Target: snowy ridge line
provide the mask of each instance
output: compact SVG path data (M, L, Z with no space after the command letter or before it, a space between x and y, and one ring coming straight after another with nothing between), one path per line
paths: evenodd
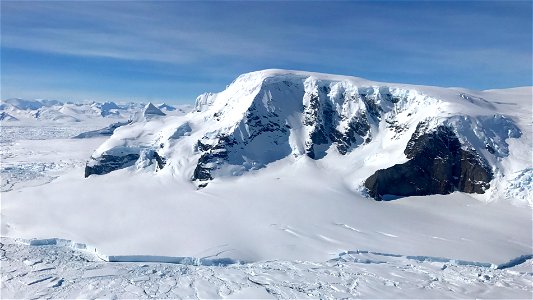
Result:
M390 257L403 258L420 262L432 262L449 263L454 265L482 267L494 269L504 269L511 268L526 262L527 261L533 259L533 254L526 254L511 259L507 262L500 264L489 263L446 258L429 256L413 256L376 252L363 250L355 250L351 251L347 251L342 253L336 258L330 261L345 261L354 260L355 262L368 263L385 263L385 262L376 260L355 258L345 259L344 256L354 254L373 254L371 255Z
M47 239L15 239L15 241L32 246L57 246L70 248L74 250L87 252L94 255L103 261L108 262L121 262L166 263L201 266L225 266L235 264L243 264L243 262L229 258L210 258L206 257L202 258L170 256L142 255L107 255L100 253L96 247L66 239L56 238L49 238Z

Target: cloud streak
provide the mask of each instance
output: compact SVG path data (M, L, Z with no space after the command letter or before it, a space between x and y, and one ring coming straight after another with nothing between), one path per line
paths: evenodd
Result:
M54 60L58 69L65 69L64 76L79 76L94 81L101 73L108 74L113 68L95 70L91 65L96 60L112 60L111 66L118 71L110 77L133 83L139 79L124 76L127 70L165 82L173 79L182 79L193 73L195 77L185 81L221 87L240 73L270 67L350 74L377 80L404 81L421 84L460 85L476 88L501 87L531 83L531 2L496 3L362 2L69 2L26 2L2 1L2 49L3 76L13 73L31 75L34 70L45 72L51 66L43 66L47 55L66 58ZM19 86L11 75L2 85ZM182 86L188 97L201 92ZM42 90L47 84L43 81L37 89ZM56 70L55 75L59 80L62 73ZM133 87L131 93L143 92ZM30 62L22 56L33 58Z

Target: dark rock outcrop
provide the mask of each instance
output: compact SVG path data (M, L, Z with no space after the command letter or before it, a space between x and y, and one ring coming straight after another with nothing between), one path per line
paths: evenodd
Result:
M143 149L138 153L132 153L120 155L114 155L104 154L97 158L91 158L90 162L86 164L85 171L85 177L95 174L97 175L101 175L109 173L113 171L125 168L132 166L138 162L140 168L146 167L155 163L156 165L156 170L160 170L164 168L167 162L165 158L152 149Z
M159 170L163 169L166 164L166 159L158 154L155 150L153 153L153 157L155 160L157 164L157 169Z
M426 132L426 124L420 123L407 145L404 152L410 160L403 164L398 164L386 169L377 171L365 181L364 185L368 189L369 195L378 200L382 200L384 195L405 196L440 194L449 194L456 190L468 193L484 193L493 177L492 172L484 159L474 150L463 150L460 142L452 128L442 125L430 132Z
M106 174L116 170L128 167L134 165L138 158L139 158L139 154L128 154L121 156L107 155L103 155L99 157L97 161L92 161L86 165L85 170L85 178L93 174L100 175Z
M213 171L223 164L227 164L240 167L246 170L256 169L278 159L285 157L292 152L289 142L290 131L291 127L287 120L291 117L284 110L275 107L275 92L279 87L265 85L265 93L260 93L245 113L242 121L234 131L213 138L206 136L198 141L195 149L200 155L197 165L192 175L192 181L205 182L212 180L214 176ZM302 97L303 104L299 109L303 116L302 125L307 127L308 136L305 142L305 154L312 159L321 159L327 154L327 150L332 146L336 147L339 153L344 155L361 144L368 143L372 140L371 125L379 123L382 111L378 103L379 98L389 101L387 94L375 93L368 95L363 91L356 93L342 91L337 104L333 103L330 98L330 87L321 83L301 94L293 93L298 97ZM358 111L344 109L338 105L346 101L357 103L362 108ZM221 112L215 112L213 117L218 120ZM285 83L290 89L291 83ZM250 166L250 162L258 164ZM279 98L286 97L283 93Z
M370 122L365 112L349 117L338 113L333 107L331 101L327 100L329 90L323 87L318 89L309 95L309 104L304 106L304 120L303 124L312 128L309 135L309 139L306 144L306 154L313 159L320 159L326 155L326 151L333 143L341 155L345 155L354 147L371 141L371 137L363 138L369 134L370 128ZM350 95L343 94L341 98L352 97L352 101L356 101L360 99L370 113L372 118L379 119L380 110L373 98L367 96L366 94ZM348 126L341 131L337 127L341 121L348 121Z
M5 112L0 112L0 121L18 121L18 119Z
M197 142L196 149L198 151L202 151L203 153L199 159L195 169L193 173L192 181L198 181L202 182L209 181L213 179L211 172L212 170L216 169L219 164L227 160L228 156L228 147L235 144L235 141L226 136L220 136L217 144L213 145L204 144L200 141Z
M337 130L333 130L329 138L337 145L337 149L340 154L344 155L355 145L363 143L367 143L371 141L370 137L364 140L363 141L363 137L369 133L370 129L370 125L365 113L363 113L359 116L355 117L350 120L348 127L344 133Z
M206 182L213 179L213 172L221 165L225 163L236 166L239 166L247 170L261 168L267 163L284 157L290 154L291 149L288 143L289 134L290 134L289 128L275 111L269 111L262 107L255 104L252 104L245 114L243 119L233 132L226 134L220 134L213 138L205 137L197 141L195 148L196 152L201 154L194 171L191 180L198 182ZM199 187L206 186L206 183L199 183Z

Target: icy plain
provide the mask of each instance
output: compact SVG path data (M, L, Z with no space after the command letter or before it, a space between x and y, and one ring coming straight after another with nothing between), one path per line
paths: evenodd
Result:
M374 253L356 252L342 254L333 259L321 262L272 260L243 264L234 264L218 266L207 266L191 264L145 263L112 263L102 261L93 254L65 246L49 245L33 246L5 238L0 243L0 261L2 265L2 298L130 298L160 298L205 299L223 298L234 299L317 299L364 298L532 298L531 259L517 266L500 269L460 262Z

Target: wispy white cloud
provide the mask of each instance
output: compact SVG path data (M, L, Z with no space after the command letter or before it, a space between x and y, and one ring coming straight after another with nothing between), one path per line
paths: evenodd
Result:
M54 78L77 77L79 81L71 87L83 89L79 80L98 81L99 74L88 66L94 59L102 58L120 61L120 74L105 79L119 83L119 79L132 86L132 94L146 92L147 86L136 82L141 79L122 74L128 71L143 73L144 81L159 81L161 90L175 80L181 80L192 74L202 77L181 82L177 92L188 90L189 95L225 85L241 72L270 67L300 69L349 74L377 80L404 81L445 85L468 85L486 88L497 79L501 81L500 87L531 78L531 12L522 8L532 4L506 5L483 3L452 4L417 2L384 3L380 2L172 2L115 1L105 2L26 2L2 1L2 48L23 50L79 58L79 66L69 66L69 70L55 72ZM42 67L41 73L50 71L38 63L25 62L20 57L18 61L4 61L3 76L9 76L8 72L16 72L26 78ZM2 89L19 93L17 79L2 80ZM52 86L41 79L40 87ZM104 73L113 72L114 65Z
M198 63L207 59L239 58L244 59L276 59L284 61L304 63L333 55L358 54L367 55L365 48L375 51L377 47L385 53L395 54L399 57L414 56L442 61L449 53L449 61L457 57L457 53L471 53L474 58L481 48L486 50L488 45L469 45L467 38L476 41L475 32L461 26L467 23L474 27L497 22L505 25L511 21L507 15L474 15L469 11L444 11L440 14L427 15L423 8L415 6L403 16L394 15L395 10L376 10L376 6L362 4L351 18L343 17L319 24L314 23L307 19L298 21L282 19L293 15L282 9L281 16L263 16L276 11L272 9L266 11L246 9L246 5L242 5L242 13L236 11L228 17L228 10L218 10L205 3L180 2L176 3L159 2L155 3L139 2L83 2L79 3L35 2L12 3L4 4L2 40L3 47L7 47L72 55L102 57L131 60L144 60L180 64ZM502 26L495 26L490 30L499 30L507 36L512 35L527 39L527 30L518 31ZM516 50L509 50L509 44L495 42L489 47L500 52L514 54ZM530 54L524 49L523 54Z
M133 60L147 60L179 64L186 63L194 63L207 58L220 57L235 57L262 58L274 56L283 57L284 49L276 46L280 42L270 37L257 36L252 32L240 35L239 30L216 28L205 26L205 20L198 23L195 16L185 14L173 15L161 10L160 3L151 4L134 2L122 3L111 3L111 5L94 5L94 3L83 3L75 6L52 2L22 7L10 7L4 8L2 43L5 47L72 55L102 57ZM42 11L46 11L46 17L42 18ZM12 17L10 9L14 10ZM26 25L20 27L21 22ZM32 22L29 20L41 20Z

